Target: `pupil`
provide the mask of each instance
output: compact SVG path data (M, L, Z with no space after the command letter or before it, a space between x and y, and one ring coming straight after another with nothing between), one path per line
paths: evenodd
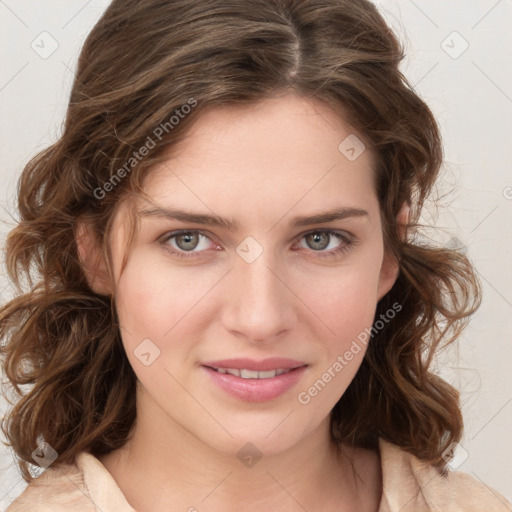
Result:
M190 233L186 233L177 237L177 240L181 240L183 239L185 240L185 247L181 247L181 244L178 244L182 250L190 250L195 248L197 244L197 240L198 236L197 234ZM186 245L187 244L191 243L191 239L194 242L192 247Z
M308 235L313 238L313 246L316 244L320 243L320 247L312 247L318 249L323 249L328 246L329 237L328 237L326 233L315 233L311 235ZM318 240L322 238L323 237L324 238L324 242L323 244Z

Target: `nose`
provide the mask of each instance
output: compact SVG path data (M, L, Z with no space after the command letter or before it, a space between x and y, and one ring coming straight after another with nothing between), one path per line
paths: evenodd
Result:
M226 292L227 299L224 305L222 316L224 327L234 335L255 342L271 341L284 332L291 329L296 319L295 304L296 298L288 285L285 273L264 251L255 261L248 263L241 258L236 261L233 270L229 273Z

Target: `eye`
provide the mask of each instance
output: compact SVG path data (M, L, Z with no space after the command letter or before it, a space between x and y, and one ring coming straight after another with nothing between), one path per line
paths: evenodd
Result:
M308 248L314 252L319 253L319 257L324 257L331 258L335 257L340 253L346 252L350 250L354 244L354 241L348 236L339 232L331 230L318 230L306 233L301 236L301 239L305 240ZM330 247L329 252L324 250Z
M168 252L181 259L198 257L209 248L210 237L206 234L200 231L194 230L181 230L164 235L160 242ZM301 235L300 240L304 239L307 244L306 249L310 249L312 253L317 253L319 258L334 258L341 253L349 251L355 243L350 237L342 233L331 230L316 230ZM331 250L325 251L329 246Z
M208 245L206 242L211 239L205 234L199 231L186 231L185 230L174 232L169 234L162 239L161 242L168 251L180 258L195 257L200 252L207 249Z

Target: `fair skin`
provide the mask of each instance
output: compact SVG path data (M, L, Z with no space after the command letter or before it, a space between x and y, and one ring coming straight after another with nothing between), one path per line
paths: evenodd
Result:
M297 395L310 387L365 328L372 326L377 302L392 288L397 276L397 264L385 255L378 201L374 190L373 157L368 149L352 162L338 150L339 143L355 131L342 124L325 105L289 94L248 107L212 109L199 118L177 153L147 176L144 188L154 205L138 198L138 211L159 206L234 219L239 225L237 230L142 214L139 234L124 270L120 272L129 219L124 202L116 215L112 241L116 303L124 349L138 378L137 420L128 443L100 459L137 512L180 510L219 512L244 511L279 510L288 512L377 511L382 494L379 454L346 446L338 454L330 436L330 412L359 369L365 350L361 350L308 404L299 403ZM270 357L289 357L308 364L297 383L275 399L255 403L233 397L212 383L201 366L203 361L242 357L260 360ZM77 242L91 287L98 293L112 293L99 252L87 236ZM362 209L364 214L306 226L292 227L294 219L342 207ZM133 352L147 338L161 351L159 357L146 367ZM248 237L252 237L264 251L250 264L235 250ZM244 465L236 454L249 441L263 456L252 468ZM202 231L206 236L190 239L177 237L164 241L164 236L181 229ZM352 245L332 234L315 239L314 233L331 230L348 237ZM181 260L167 249L193 255ZM399 221L404 223L406 210L402 208Z

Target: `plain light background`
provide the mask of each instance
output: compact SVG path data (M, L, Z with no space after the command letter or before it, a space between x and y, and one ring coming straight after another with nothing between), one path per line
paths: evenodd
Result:
M440 211L430 207L423 214L424 222L437 228L434 238L439 244L460 247L468 252L476 267L483 286L483 303L456 346L438 358L436 365L440 374L461 390L466 430L453 465L512 499L512 428L512 390L510 374L512 355L512 278L511 265L512 243L512 70L510 63L512 44L512 2L508 0L375 0L386 18L405 43L407 56L402 66L405 75L434 112L440 123L444 139L446 160L439 192L443 197ZM3 49L0 64L0 178L0 211L2 246L5 234L12 226L12 215L16 218L15 203L16 181L24 165L30 157L58 138L66 107L77 57L83 40L108 4L109 0L45 0L0 0L0 42ZM4 510L25 487L8 449L0 446L0 510ZM2 271L0 282L0 299L3 303L11 295Z

